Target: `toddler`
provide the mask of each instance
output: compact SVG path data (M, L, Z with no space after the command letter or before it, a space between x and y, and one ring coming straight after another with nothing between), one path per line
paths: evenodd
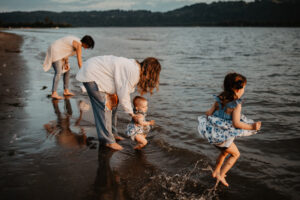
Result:
M133 148L139 150L143 148L147 143L146 137L148 132L150 131L150 125L154 125L154 120L148 121L145 120L147 109L148 111L148 103L146 99L140 96L136 96L133 100L134 110L134 117L127 127L126 134L129 137L133 140L137 141L138 144Z

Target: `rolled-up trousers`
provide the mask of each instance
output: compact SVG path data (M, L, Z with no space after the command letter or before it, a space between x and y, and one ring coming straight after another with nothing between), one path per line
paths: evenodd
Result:
M85 82L83 83L86 89L92 105L95 122L98 138L101 144L109 144L114 143L116 142L114 136L114 135L118 135L117 128L116 129L117 121L117 111L118 103L112 103L111 100L110 95L104 92L99 91L97 84L94 82Z

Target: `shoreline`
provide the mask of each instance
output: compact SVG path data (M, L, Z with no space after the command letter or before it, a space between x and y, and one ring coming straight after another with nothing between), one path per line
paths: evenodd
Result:
M25 61L20 54L23 43L23 37L15 34L3 32L0 29L0 76L1 80L0 89L0 108L2 111L0 115L0 119L3 120L16 117L20 112L20 108L24 107L24 99L26 95L25 91L27 87L27 69L25 66ZM2 123L1 127L6 126Z

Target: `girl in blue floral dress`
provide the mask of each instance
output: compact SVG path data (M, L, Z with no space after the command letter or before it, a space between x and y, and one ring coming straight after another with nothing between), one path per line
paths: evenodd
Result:
M216 166L212 174L213 177L222 182L225 186L229 186L225 178L227 173L232 167L240 155L238 148L233 142L236 136L249 136L257 133L261 126L261 122L255 122L252 120L248 119L243 115L241 113L242 108L240 99L244 92L247 81L243 75L236 73L228 73L224 80L224 91L216 97L215 95L215 101L211 108L207 111L205 116L198 117L199 123L198 129L200 136L206 138L209 142L217 147L221 152L217 159ZM223 166L224 161L229 154L229 157Z

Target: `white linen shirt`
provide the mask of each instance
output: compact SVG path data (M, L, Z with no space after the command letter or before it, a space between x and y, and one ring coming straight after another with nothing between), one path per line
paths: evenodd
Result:
M105 56L101 56L93 57L84 62L82 67L76 75L76 79L81 82L90 82L95 81L98 87L99 91L104 92L110 94L117 94L120 104L123 108L126 113L132 114L133 110L131 105L130 94L134 92L136 86L139 81L140 77L140 67L136 60L122 57L118 57L110 55Z
M73 42L74 40L80 43L81 45L81 42L79 38L74 36L66 36L55 41L49 46L44 62L43 67L44 71L48 71L51 67L52 63L67 57L75 55L76 51L76 50L73 46Z

